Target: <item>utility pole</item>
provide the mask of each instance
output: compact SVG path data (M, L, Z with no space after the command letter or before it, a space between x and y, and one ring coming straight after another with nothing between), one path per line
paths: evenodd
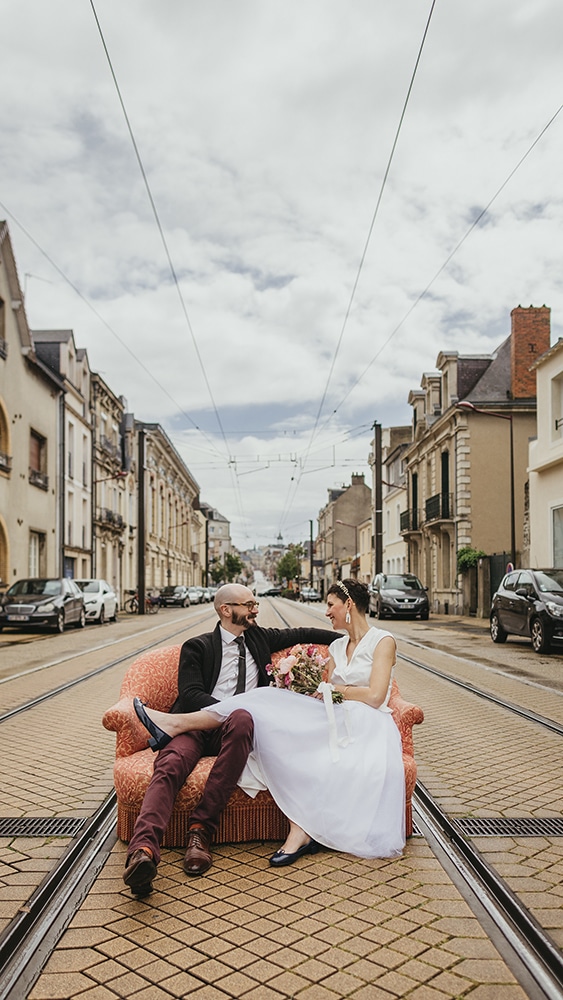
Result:
M310 585L313 589L313 521L312 518L309 522L310 526Z
M374 536L375 558L375 574L381 573L383 566L382 521L382 451L381 426L376 420L373 425L374 435L374 473L375 499Z
M145 453L145 430L140 427L138 435L138 520L137 542L138 614L144 616L146 595L145 576L146 569L145 564Z

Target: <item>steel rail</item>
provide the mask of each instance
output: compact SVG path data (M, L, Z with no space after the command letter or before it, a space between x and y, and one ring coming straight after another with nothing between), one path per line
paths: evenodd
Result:
M63 855L0 935L0 968L1 998L18 1000L27 995L31 982L22 983L22 977L32 978L38 975L52 948L72 918L105 859L100 859L100 852L104 844L116 832L116 794L112 792L88 821L83 831L74 838ZM49 937L49 950L45 952L44 941ZM73 892L77 898L71 902Z
M503 880L485 860L480 853L457 829L454 820L450 820L423 785L418 782L413 797L413 806L418 826L433 838L439 848L455 866L465 884L490 916L503 938L549 1000L561 1000L563 985L563 955L549 936Z
M155 646L162 645L163 640L169 640L186 631L186 626L184 626L143 646L93 670L40 695L0 715L0 724L27 710L35 707L43 702L64 692L118 665L123 662L141 654ZM206 615L189 625L199 625L208 616Z
M563 725L555 721L484 690L479 688L471 683L452 676L436 668L432 667L402 653L397 653L398 658L415 666L441 679L503 708L522 717L528 721L532 721L551 731L563 736Z

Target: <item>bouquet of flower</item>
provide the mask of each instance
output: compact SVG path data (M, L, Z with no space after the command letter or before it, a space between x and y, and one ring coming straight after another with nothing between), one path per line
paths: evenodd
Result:
M285 657L279 659L275 665L271 663L266 666L266 671L273 679L274 686L304 694L311 695L315 693L321 681L327 681L327 669L328 657L323 657L317 647L313 645L304 645L296 644ZM334 703L341 703L343 699L341 693L332 691L332 699Z

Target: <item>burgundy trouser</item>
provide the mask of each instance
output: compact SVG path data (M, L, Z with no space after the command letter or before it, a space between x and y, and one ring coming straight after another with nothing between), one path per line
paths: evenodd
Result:
M176 797L185 780L202 756L217 756L207 779L202 799L190 816L190 823L202 823L212 835L216 831L219 818L235 788L253 744L253 722L251 714L242 709L231 713L217 729L205 732L194 732L177 735L157 756L152 777L146 792L128 849L128 857L139 847L150 847L156 864L160 861L160 845L171 816Z

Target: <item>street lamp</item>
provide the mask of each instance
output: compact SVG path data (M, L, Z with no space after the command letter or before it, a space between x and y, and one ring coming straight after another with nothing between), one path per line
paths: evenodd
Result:
M466 400L456 403L456 408L498 418L509 421L510 429L510 509L511 561L513 569L516 564L515 519L515 494L514 471L513 414L506 414L491 410L477 407L471 402Z
M358 540L358 529L357 525L346 522L340 519L336 519L335 523L350 527L354 529L355 537L355 553L356 567L355 578L358 578L359 561Z

